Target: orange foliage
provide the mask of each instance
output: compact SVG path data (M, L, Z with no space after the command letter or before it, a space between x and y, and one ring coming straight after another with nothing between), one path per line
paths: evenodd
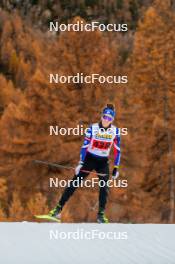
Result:
M31 26L15 12L11 15L0 10L1 23L0 42L0 66L1 70L0 81L0 105L1 109L0 130L0 199L2 206L0 210L0 220L6 219L4 212L9 213L9 219L15 221L26 219L33 220L33 215L45 213L49 211L47 201L52 205L62 193L61 189L53 190L48 187L49 177L56 176L60 179L69 179L73 176L66 171L54 171L47 167L34 164L33 159L53 161L74 166L79 158L79 150L83 137L64 136L49 136L49 125L56 125L63 127L75 127L79 124L87 125L92 122L99 120L101 107L108 101L114 101L117 107L117 126L128 128L129 135L122 138L122 158L121 175L127 178L129 183L127 191L118 191L111 189L109 197L108 212L112 221L155 222L168 222L170 209L169 202L169 180L171 183L170 170L175 160L174 156L175 150L167 147L172 145L175 136L174 105L175 96L174 91L175 77L174 73L175 65L174 57L175 43L174 29L175 19L167 1L156 0L154 5L149 8L140 22L135 35L130 33L125 37L116 37L110 33L94 32L63 32L57 35L46 34ZM74 75L78 72L86 74L97 73L104 75L126 75L126 70L129 77L129 85L100 84L96 82L92 84L49 84L49 73L55 73L66 75ZM94 219L95 202L98 190L93 190L91 194L84 189L77 192L70 203L75 204L65 211L65 221L82 221ZM125 50L129 55L123 54L123 60L119 52L124 41ZM81 199L81 214L75 213L75 206L78 213L78 204ZM129 1L124 1L125 10L129 10ZM127 11L125 15L129 21L131 14ZM122 19L122 10L117 10ZM80 20L77 16L72 22ZM132 47L132 38L135 44ZM87 208L88 212L82 211Z
M42 214L47 214L49 209L48 210L47 202L47 198L46 200L45 196L40 193L36 193L29 201L27 204L28 209L31 216L31 217L35 215Z
M10 205L9 212L9 219L12 221L19 221L23 220L24 216L24 208L23 208L17 192L14 192L13 195L12 201Z

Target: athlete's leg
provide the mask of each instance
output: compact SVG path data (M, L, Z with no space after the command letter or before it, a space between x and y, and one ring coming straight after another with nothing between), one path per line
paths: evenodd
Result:
M99 187L99 211L104 211L105 209L106 204L107 200L108 192L109 191L108 189L107 182L109 178L109 167L108 160L106 159L103 160L105 161L101 160L103 161L99 163L96 170L97 172L98 173L102 173L106 175L104 176L99 176L99 181L102 180L101 183L101 185Z
M79 171L81 172L79 174L74 176L69 186L65 189L59 202L59 204L61 207L62 208L72 195L77 188L79 186L80 186L82 180L83 180L90 174L88 173ZM88 155L86 160L85 158L85 161L83 167L80 169L84 170L91 171L94 169L94 162Z

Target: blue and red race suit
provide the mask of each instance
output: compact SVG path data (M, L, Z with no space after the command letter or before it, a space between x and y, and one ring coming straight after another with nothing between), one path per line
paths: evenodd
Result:
M95 156L100 157L108 157L111 149L112 145L114 145L114 166L119 166L120 162L120 138L119 129L113 125L107 128L106 129L102 127L101 123L93 123L86 131L85 136L82 148L81 149L80 156L80 160L83 162L85 159L86 155L88 152Z

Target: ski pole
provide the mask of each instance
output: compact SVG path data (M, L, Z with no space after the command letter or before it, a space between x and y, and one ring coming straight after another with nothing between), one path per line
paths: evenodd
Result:
M66 169L75 170L75 167L67 166L56 163L49 162L40 160L33 160L33 162L38 164L42 164L55 167L60 168ZM91 171L80 169L81 172L96 174L100 176L105 176L108 174L98 173Z

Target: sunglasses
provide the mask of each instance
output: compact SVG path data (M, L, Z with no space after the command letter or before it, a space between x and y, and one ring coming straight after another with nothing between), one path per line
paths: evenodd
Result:
M103 119L107 121L113 121L113 118L107 115L103 115Z

